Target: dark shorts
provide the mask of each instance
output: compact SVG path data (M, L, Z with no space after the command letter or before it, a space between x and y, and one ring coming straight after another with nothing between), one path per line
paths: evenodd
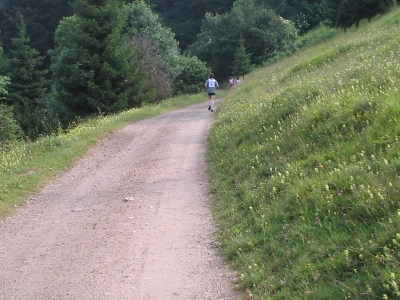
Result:
M215 93L208 93L209 96L215 95Z

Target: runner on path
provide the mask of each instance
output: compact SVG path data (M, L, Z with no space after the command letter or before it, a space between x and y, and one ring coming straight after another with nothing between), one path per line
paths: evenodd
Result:
M219 86L218 81L214 79L214 75L212 72L209 76L209 79L207 79L204 86L209 96L209 104L208 111L209 109L212 113L214 110L214 105L216 92L216 88L220 87Z

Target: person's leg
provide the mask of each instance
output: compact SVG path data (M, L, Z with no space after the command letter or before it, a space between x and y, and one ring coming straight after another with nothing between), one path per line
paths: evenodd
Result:
M216 95L212 95L210 100L211 110L212 112L214 108L215 96Z
M212 95L211 94L207 94L209 95L209 105L208 110L211 110L212 108Z

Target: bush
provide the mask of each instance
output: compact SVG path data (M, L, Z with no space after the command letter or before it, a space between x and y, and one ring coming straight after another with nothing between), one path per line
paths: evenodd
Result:
M211 70L205 63L201 61L196 57L192 57L182 56L180 65L184 68L180 75L175 78L174 85L174 91L175 95L186 94L192 94L201 92L204 88L204 83L210 74Z
M3 104L0 104L0 150L2 150L6 149L10 142L17 139L18 135L19 128L16 122L13 118L13 116L12 107L7 106Z

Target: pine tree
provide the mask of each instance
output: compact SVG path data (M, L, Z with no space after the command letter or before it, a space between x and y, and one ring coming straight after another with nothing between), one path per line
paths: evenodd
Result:
M8 62L4 54L3 49L1 43L0 44L0 105L3 105L3 101L8 92L7 91L7 84L9 84L9 79L6 75L7 70ZM1 120L2 116L0 113L0 118Z
M8 68L8 60L5 55L3 49L1 42L0 43L0 76L4 76L7 72Z
M17 122L20 126L27 137L32 138L36 138L40 132L41 115L37 113L40 108L40 101L44 96L47 90L46 85L45 75L47 71L40 69L43 61L38 51L30 46L29 37L27 39L25 23L21 15L19 16L18 33L17 37L12 39L12 48L10 52L9 67L8 74L10 78L10 83L8 87L8 93L6 96L6 104L13 107L14 117Z
M13 118L12 107L3 104L4 99L7 94L7 85L9 82L9 78L4 75L6 71L5 66L6 68L6 59L3 54L3 49L0 44L0 151L4 150L8 145L10 140L15 139L17 130L17 126L15 121Z
M7 90L6 85L8 84L9 80L9 79L6 75L8 68L8 61L4 54L4 52L1 43L0 44L0 103L4 100L4 96L7 94Z
M244 80L244 75L248 74L251 70L252 69L251 62L250 53L246 53L246 48L244 44L245 42L243 38L242 37L239 41L239 45L236 51L235 51L233 64L231 68L232 70L232 74L236 74L242 76Z
M144 86L144 75L139 74L139 57L134 45L128 43L128 37L122 32L127 24L127 16L123 1L117 0L77 0L73 5L75 15L62 20L56 32L55 38L57 46L55 50L51 52L52 58L52 69L57 99L71 112L75 115L84 117L101 113L114 113L142 104L141 92Z

